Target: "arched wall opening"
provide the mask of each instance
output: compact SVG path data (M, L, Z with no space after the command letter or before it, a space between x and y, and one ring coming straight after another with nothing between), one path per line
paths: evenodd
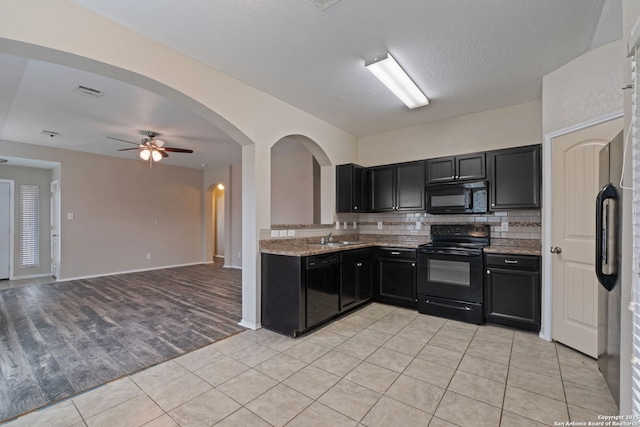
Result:
M225 186L222 182L217 182L209 186L205 193L205 213L204 218L205 240L205 262L210 263L217 263L228 267L232 264L226 257L231 255L230 243L231 239L230 202L227 190Z
M330 201L323 197L323 181L322 177L323 169L333 169L326 153L318 144L308 137L300 135L289 135L278 140L271 148L271 225L294 224L319 224L323 222L322 209L323 205L331 205Z

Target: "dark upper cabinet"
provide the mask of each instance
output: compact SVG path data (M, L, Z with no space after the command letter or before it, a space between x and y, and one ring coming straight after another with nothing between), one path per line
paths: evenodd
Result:
M393 211L414 210L425 210L425 178L426 168L425 161L420 161L410 162L369 168L370 202L370 211L375 212Z
M336 166L336 213L360 212L364 212L368 211L368 200L367 169L361 166L354 164L345 164Z
M486 160L485 153L473 153L475 154L462 155L431 159L427 160L427 184L434 184L451 182L456 181L479 180L486 178Z
M523 147L493 151L488 153L489 161L489 173L491 210L524 209L539 209L541 205L541 145Z

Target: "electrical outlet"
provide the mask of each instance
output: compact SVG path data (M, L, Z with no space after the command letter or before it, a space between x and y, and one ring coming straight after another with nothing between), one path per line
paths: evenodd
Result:
M147 260L151 259L151 254L149 253L146 254L146 259L149 259Z
M357 229L357 223L355 220L353 223L353 229Z
M67 219L69 220L73 220L74 218L74 213L68 213L67 215Z
M506 232L509 231L509 222L505 221L502 221L501 224L501 230L502 232Z
M418 222L417 220L415 228L417 230L421 230L422 226L422 224L419 220Z
M377 222L377 227L378 229L382 229L382 222L380 221Z
M340 229L340 222L338 221L336 221L335 225L335 229L338 230Z

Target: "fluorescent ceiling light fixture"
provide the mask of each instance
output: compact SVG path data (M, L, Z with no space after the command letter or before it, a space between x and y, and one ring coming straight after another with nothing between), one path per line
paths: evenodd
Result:
M374 59L365 63L365 67L370 71L396 95L401 100L411 109L430 104L429 100L416 85L389 53L387 53L383 56L374 58Z

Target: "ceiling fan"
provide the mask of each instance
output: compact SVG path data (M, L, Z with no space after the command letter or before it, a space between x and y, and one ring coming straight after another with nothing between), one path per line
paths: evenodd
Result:
M194 150L164 146L165 142L164 140L158 138L158 133L147 131L143 133L147 137L142 139L141 143L137 143L113 137L107 137L107 138L135 145L138 147L134 148L126 148L117 150L117 151L140 150L139 157L145 161L149 161L149 165L151 168L154 161L159 161L165 157L169 157L168 152L185 153L193 153Z

